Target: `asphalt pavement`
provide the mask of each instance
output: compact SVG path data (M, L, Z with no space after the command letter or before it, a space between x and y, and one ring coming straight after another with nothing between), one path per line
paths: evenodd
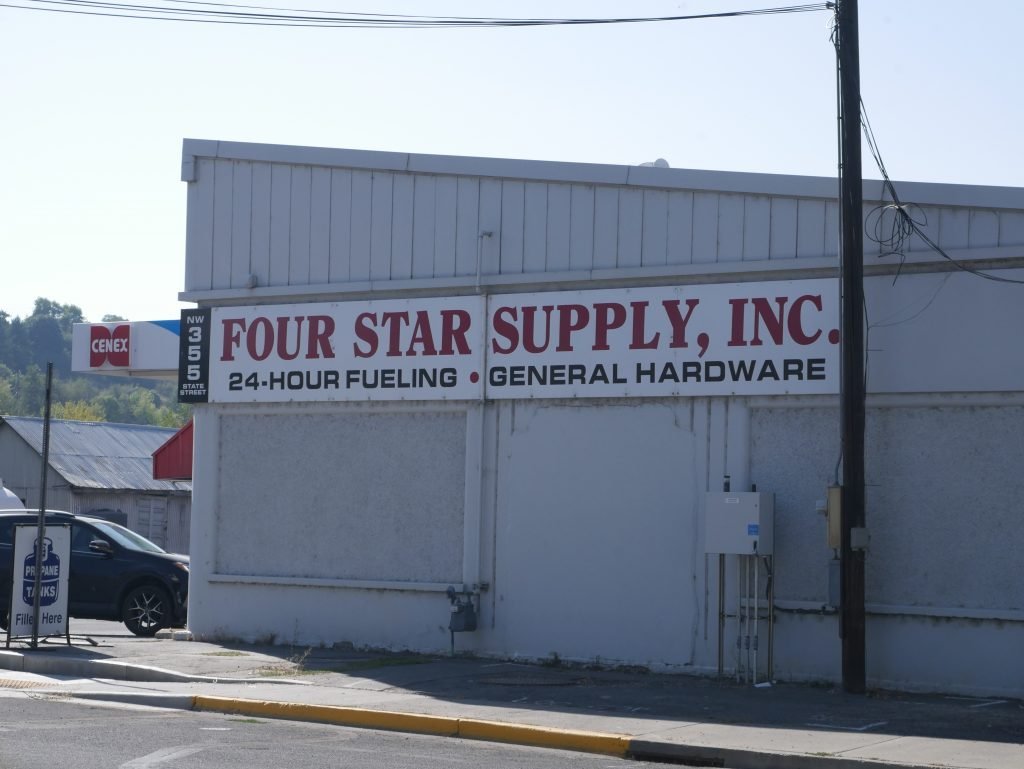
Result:
M162 631L156 639L135 638L114 623L75 621L72 646L52 638L35 651L18 642L0 653L0 687L31 688L37 680L40 696L52 695L261 716L559 748L669 762L743 769L865 769L869 767L936 767L974 769L1024 769L1024 701L888 692L851 695L831 686L777 684L756 687L726 679L530 664L498 660L363 651L349 648L309 648L192 641L185 632Z

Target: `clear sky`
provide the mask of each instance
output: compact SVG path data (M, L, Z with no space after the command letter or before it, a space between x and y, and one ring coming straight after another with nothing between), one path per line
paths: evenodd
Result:
M0 309L25 317L38 296L81 307L89 321L110 313L137 320L178 317L184 272L185 184L180 179L181 141L185 137L409 152L629 164L665 158L673 167L832 176L836 168L836 85L829 12L745 18L589 27L393 30L248 27L100 18L0 7L0 135L5 154L0 175ZM862 94L890 175L899 180L1024 187L1024 154L1021 150L1024 3L1017 0L860 0ZM250 0L267 6L381 13L567 17L683 14L777 6L778 0L724 0L700 2L574 0L520 1ZM865 153L865 177L879 176ZM4 0L33 7L34 0Z

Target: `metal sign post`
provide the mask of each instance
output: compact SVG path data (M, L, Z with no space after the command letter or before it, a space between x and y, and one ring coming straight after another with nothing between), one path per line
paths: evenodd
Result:
M40 486L40 497L38 519L38 529L36 538L34 587L33 596L33 622L31 648L38 649L38 637L42 567L44 560L45 521L49 440L51 409L53 363L48 361L47 366L42 448L42 462Z

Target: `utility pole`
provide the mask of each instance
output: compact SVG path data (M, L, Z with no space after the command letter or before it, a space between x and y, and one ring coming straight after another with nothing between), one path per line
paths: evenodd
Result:
M842 680L844 691L863 694L866 688L865 639L865 470L864 465L865 401L863 253L863 197L860 128L860 86L857 0L836 0L837 63L839 72L840 154L840 247L842 302L841 389L840 399L842 459L840 586L841 612Z

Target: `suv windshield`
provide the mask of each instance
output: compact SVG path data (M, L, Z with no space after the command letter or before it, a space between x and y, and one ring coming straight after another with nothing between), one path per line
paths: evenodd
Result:
M91 525L122 546L132 550L157 553L164 553L164 550L144 537L117 524L98 520L90 520Z

